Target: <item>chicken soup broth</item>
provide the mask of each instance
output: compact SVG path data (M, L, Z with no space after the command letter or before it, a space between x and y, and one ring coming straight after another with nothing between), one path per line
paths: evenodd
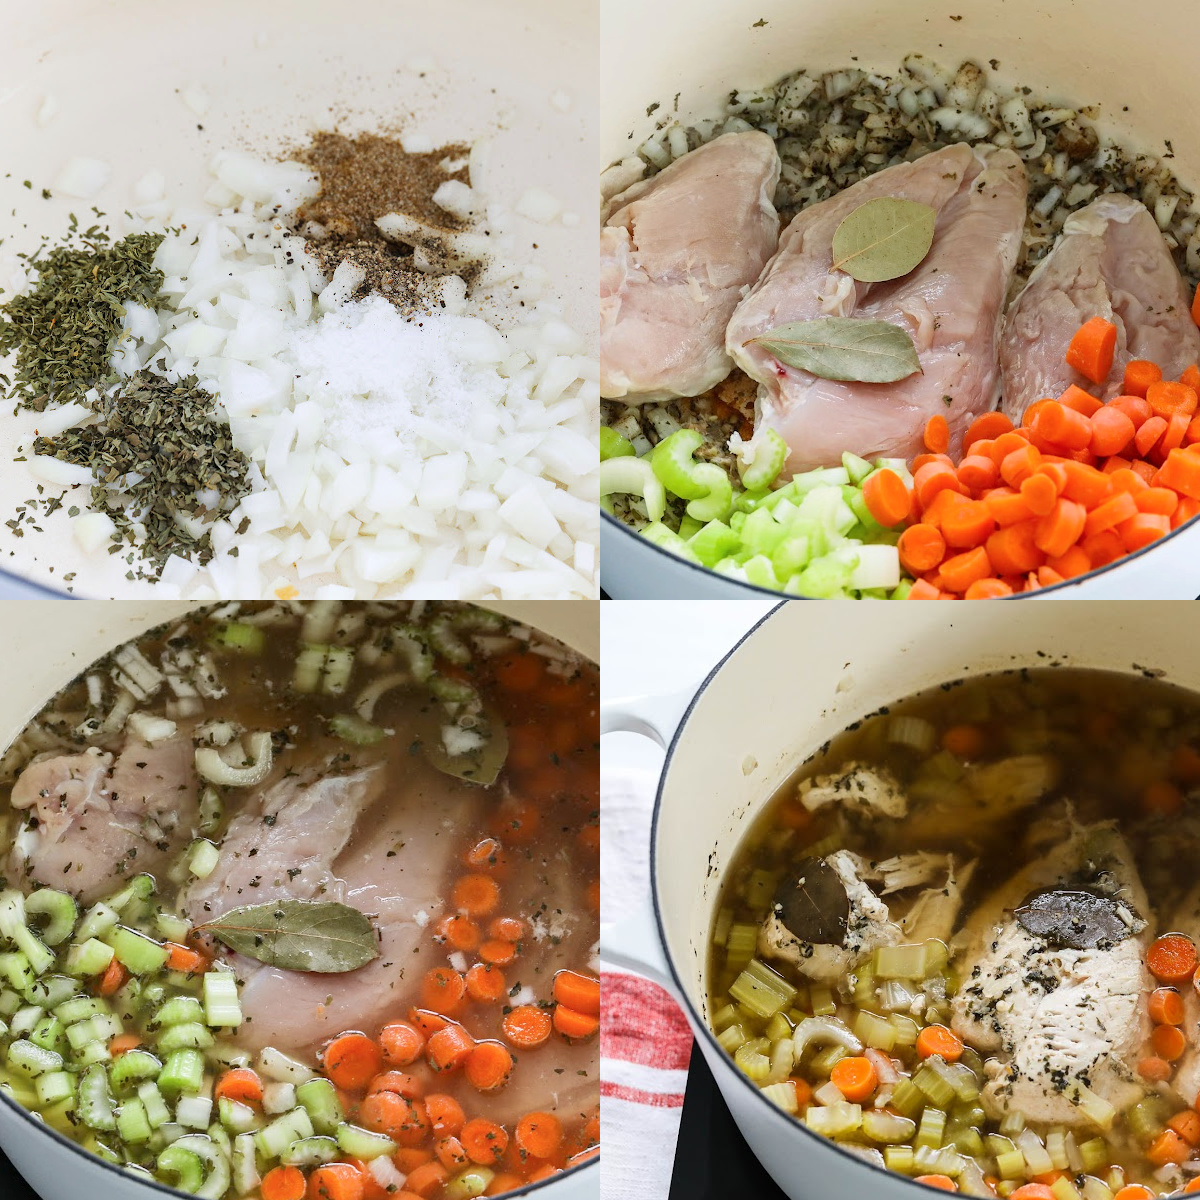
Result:
M740 1069L784 1112L877 1164L953 1192L1023 1200L1129 1200L1184 1191L1200 1174L1200 1003L1194 983L1200 924L1200 698L1152 677L1058 668L991 674L947 684L878 711L826 744L776 795L741 844L723 883L712 940L708 1013L713 1030Z
M598 933L597 668L531 628L466 604L225 604L152 631L96 663L45 706L3 757L0 820L0 1090L108 1161L204 1196L447 1197L499 1194L584 1161L598 1144L598 984L590 959Z

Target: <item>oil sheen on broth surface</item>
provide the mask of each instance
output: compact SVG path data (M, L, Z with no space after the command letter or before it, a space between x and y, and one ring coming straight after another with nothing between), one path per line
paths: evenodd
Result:
M445 1200L503 1192L579 1164L598 1150L597 983L590 957L598 934L597 669L587 660L532 629L465 604L225 604L152 631L94 664L31 720L0 763L6 795L0 808L0 1090L110 1163L206 1197L361 1200L403 1194Z
M873 715L841 734L780 791L738 850L724 883L712 939L708 1014L717 1038L743 1072L782 1110L869 1161L952 1192L1029 1200L1132 1200L1200 1189L1200 1063L1195 939L1200 938L1200 881L1191 865L1200 847L1200 701L1192 694L1141 676L1048 668L980 677L940 687Z

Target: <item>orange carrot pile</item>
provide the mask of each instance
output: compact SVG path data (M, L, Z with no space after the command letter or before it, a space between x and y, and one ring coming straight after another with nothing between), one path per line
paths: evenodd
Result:
M925 429L926 452L914 459L911 491L891 472L878 472L874 496L863 496L880 523L894 528L908 521L897 542L902 566L915 579L909 599L993 598L1032 591L1086 574L1146 547L1200 513L1200 367L1190 367L1178 381L1165 380L1156 364L1134 360L1125 369L1121 394L1106 403L1075 385L1058 397L1030 405L1017 429L1003 413L989 412L976 419L965 434L960 462L949 457L946 418L933 416ZM1104 385L1111 371L1117 331L1113 323L1094 317L1074 337L1066 361L1096 385Z

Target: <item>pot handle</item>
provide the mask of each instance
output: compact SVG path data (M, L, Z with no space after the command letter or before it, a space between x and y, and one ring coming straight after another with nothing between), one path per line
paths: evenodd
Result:
M606 964L647 977L678 998L678 989L672 977L661 941L651 898L648 894L635 911L621 921L602 926L599 946L601 960ZM600 713L601 734L627 732L646 737L665 749L670 744L695 694L695 686L676 692L614 700L602 703Z

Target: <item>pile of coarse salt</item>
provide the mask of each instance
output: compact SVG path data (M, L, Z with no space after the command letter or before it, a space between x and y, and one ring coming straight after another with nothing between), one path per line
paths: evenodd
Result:
M591 598L597 596L598 458L595 441L599 397L596 366L555 305L544 299L528 306L519 325L502 332L481 318L465 315L467 305L448 288L446 309L409 323L381 297L347 302L354 281L325 281L292 229L291 215L316 186L313 176L298 164L261 162L243 154L221 154L213 162L214 183L204 210L175 210L162 199L162 176L144 179L134 215L142 227L167 232L156 258L172 308L129 312L129 338L114 359L125 374L149 363L172 378L193 374L221 397L235 443L252 459L254 492L212 534L217 554L205 568L173 557L161 573L160 594L200 599L280 595L322 598ZM538 269L505 264L507 212L489 200L486 209L493 230L491 275L536 282ZM96 545L95 513L79 530Z

